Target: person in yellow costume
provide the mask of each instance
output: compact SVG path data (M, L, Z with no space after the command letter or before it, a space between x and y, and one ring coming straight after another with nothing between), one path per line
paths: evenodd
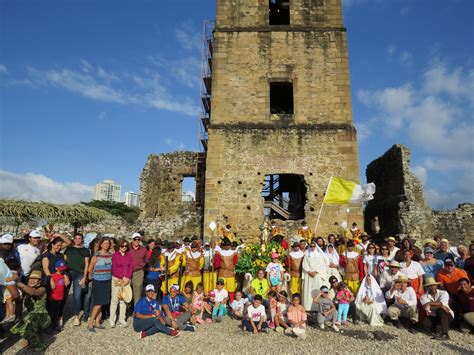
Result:
M168 275L167 283L169 288L166 288L166 283L164 280L161 287L161 290L164 295L169 293L172 284L178 284L179 274L179 269L181 261L181 256L176 248L178 246L175 244L171 244L167 249L167 250L164 254L166 260L167 258L168 267L166 268L166 261L164 267L165 267L164 273L165 271Z
M292 250L288 253L288 270L291 277L290 282L290 290L292 295L301 293L301 277L302 263L304 255L304 252L300 250L300 245L298 242L294 242L292 246Z
M230 224L226 224L223 228L221 226L220 230L221 240L225 239L223 238L228 238L231 242L235 240L235 237L236 239L234 232L230 229L232 229L232 226Z
M184 269L181 282L181 289L183 289L187 282L190 281L193 283L193 289L196 289L197 285L202 282L201 271L204 265L204 258L202 254L199 250L199 246L197 242L193 241L190 246L182 255L182 265Z
M308 243L310 242L313 234L311 230L307 225L306 221L302 221L301 226L298 230L298 234L301 238L305 239Z
M345 268L344 281L353 294L356 295L359 289L360 285L360 273L359 260L360 254L354 250L355 248L355 244L353 240L349 240L347 243L347 251L343 254Z
M229 294L229 300L231 303L234 299L234 294L237 287L237 282L235 276L235 266L237 262L238 256L236 250L231 250L231 243L228 238L224 238L221 244L221 250L216 251L215 260L215 265L218 270L218 279L223 279L225 288Z
M203 258L204 262L203 267L203 282L204 294L208 295L208 293L216 288L217 274L217 270L216 272L213 264L214 262L215 252L216 254L215 248L216 246L214 241L211 241L211 243L205 245L203 252Z
M277 225L275 221L271 221L271 236L273 237L280 234L280 229L278 225Z

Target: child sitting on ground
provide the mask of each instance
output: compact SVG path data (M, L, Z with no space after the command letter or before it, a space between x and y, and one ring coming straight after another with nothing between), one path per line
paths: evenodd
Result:
M344 282L339 282L339 290L336 294L336 298L338 302L338 319L336 325L342 325L347 327L348 323L347 319L349 308L350 303L354 300L354 296L347 286Z
M275 320L276 328L276 332L281 333L282 333L287 329L289 328L288 322L288 317L287 313L289 305L287 293L283 290L279 292L277 296L278 300L276 313Z
M288 328L284 333L290 334L292 333L297 337L301 339L306 339L306 324L307 316L306 312L304 308L301 304L301 295L297 293L292 296L292 305L288 309L287 316L288 314L288 320L292 328Z
M195 311L196 321L197 323L202 324L206 321L203 320L204 300L204 296L203 287L202 283L200 283L196 286L196 290L193 292L192 299L192 305Z
M255 295L254 300L252 305L247 308L247 317L242 320L242 324L244 332L246 330L255 334L257 334L260 332L266 332L268 327L266 320L266 315L265 308L262 303L263 299L261 295Z
M269 328L271 329L275 329L275 318L277 310L277 292L273 290L270 290L267 295L268 301L268 307L270 311L270 317Z
M249 305L250 304L247 298L244 298L243 295L242 291L236 291L234 300L231 304L232 312L234 319L242 320L244 316L245 311L245 307Z
M207 300L203 303L203 307L202 318L206 323L212 323L212 316L214 307L216 302L215 301L215 293L212 289L211 291L209 291Z
M275 251L271 255L272 261L268 264L266 269L268 282L272 290L278 292L281 290L281 286L283 281L284 273L285 269L278 259L279 255Z
M338 314L335 306L333 301L329 295L329 290L326 286L322 286L318 295L314 298L313 302L317 305L317 321L320 328L323 329L325 328L325 321L331 321L333 330L337 332L340 331L336 325Z
M218 322L222 322L222 317L227 314L227 308L226 304L229 296L228 291L224 287L224 280L220 278L217 281L216 285L216 289L214 289L215 297L215 302L212 313L212 320Z

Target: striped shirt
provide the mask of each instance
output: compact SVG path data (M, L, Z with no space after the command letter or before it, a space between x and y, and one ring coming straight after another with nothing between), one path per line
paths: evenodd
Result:
M111 280L112 276L111 269L112 271L112 254L108 254L104 255L98 253L98 254L95 255L97 260L95 265L94 268L93 276L93 280L100 281L106 281Z

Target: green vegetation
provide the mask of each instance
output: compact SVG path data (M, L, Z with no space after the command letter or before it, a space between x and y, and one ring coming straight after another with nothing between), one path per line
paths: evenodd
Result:
M110 201L94 200L90 202L82 202L83 205L95 208L106 211L113 215L122 217L127 223L132 224L136 222L138 218L141 210L137 207L129 207L123 203Z

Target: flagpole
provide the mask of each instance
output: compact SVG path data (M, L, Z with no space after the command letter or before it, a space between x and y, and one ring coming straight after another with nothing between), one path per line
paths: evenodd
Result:
M324 203L324 199L329 189L332 179L333 176L331 176L330 179L329 183L328 183L326 191L324 196L323 197L323 201L320 209L319 212L316 225L315 227L314 234L316 236L317 229L319 225L320 217L323 209Z

